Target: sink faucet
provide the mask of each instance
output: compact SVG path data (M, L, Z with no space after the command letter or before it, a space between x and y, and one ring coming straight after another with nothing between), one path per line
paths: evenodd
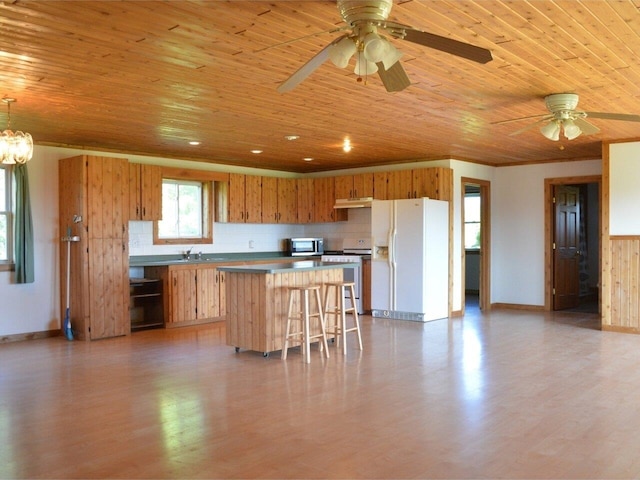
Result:
M191 251L193 250L193 246L184 252L183 253L183 259L188 260L190 259Z

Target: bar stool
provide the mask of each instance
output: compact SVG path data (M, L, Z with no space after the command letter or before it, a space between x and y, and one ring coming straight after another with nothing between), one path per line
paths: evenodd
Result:
M327 323L326 329L326 333L335 335L337 342L339 347L342 339L343 348L343 352L346 356L347 350L346 334L350 332L356 332L357 334L359 349L363 349L360 326L355 294L355 282L350 282L341 281L339 282L331 282L325 283L326 290L325 294L324 311L325 319ZM353 314L354 324L352 327L347 327L346 316L347 312ZM352 307L346 308L345 303L345 287ZM330 297L335 294L335 303L330 306ZM332 326L329 326L329 317L333 315L333 321Z
M325 352L326 358L329 358L329 353L325 328L324 314L322 308L320 292L322 286L318 285L309 285L307 286L294 286L288 287L289 291L289 303L286 327L284 337L284 342L281 359L286 360L290 342L298 342L301 346L304 363L310 363L310 344L312 339L320 338L320 352ZM320 333L311 334L310 321L313 317L319 320ZM310 295L312 291L316 306L316 311L311 314L310 305ZM296 295L297 293L300 304L300 310L294 311ZM293 324L299 322L298 330L291 331Z

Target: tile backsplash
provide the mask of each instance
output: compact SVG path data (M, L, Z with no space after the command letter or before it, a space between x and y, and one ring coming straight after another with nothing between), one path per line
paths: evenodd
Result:
M371 211L368 207L348 210L348 221L332 223L299 225L295 224L258 224L214 223L213 232L213 244L195 246L193 251L201 251L205 253L264 252L280 251L284 249L284 239L291 237L298 237L305 236L325 238L325 250L336 250L341 248L343 238L354 238L369 237L371 233ZM165 255L178 254L191 247L191 244L177 245L153 245L153 223L146 221L130 221L129 226L129 252L131 256L152 255Z

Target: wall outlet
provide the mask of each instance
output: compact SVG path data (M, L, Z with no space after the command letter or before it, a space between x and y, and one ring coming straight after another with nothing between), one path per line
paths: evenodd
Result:
M250 249L254 249L254 242L255 241L251 240L249 242L249 247Z

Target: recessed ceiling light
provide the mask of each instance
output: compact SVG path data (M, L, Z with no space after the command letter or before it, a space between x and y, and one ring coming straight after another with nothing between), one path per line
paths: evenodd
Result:
M311 157L304 157L303 160L307 162L313 161L313 158Z
M352 150L352 146L349 138L345 138L344 140L343 147L343 151L347 153L351 151Z
M250 153L257 154L261 154L263 151L259 149L254 149L250 151L252 152Z
M284 138L289 141L294 141L299 139L301 137L298 135L286 135Z
M189 141L189 144L193 146L197 146L201 144L200 143L199 141Z

